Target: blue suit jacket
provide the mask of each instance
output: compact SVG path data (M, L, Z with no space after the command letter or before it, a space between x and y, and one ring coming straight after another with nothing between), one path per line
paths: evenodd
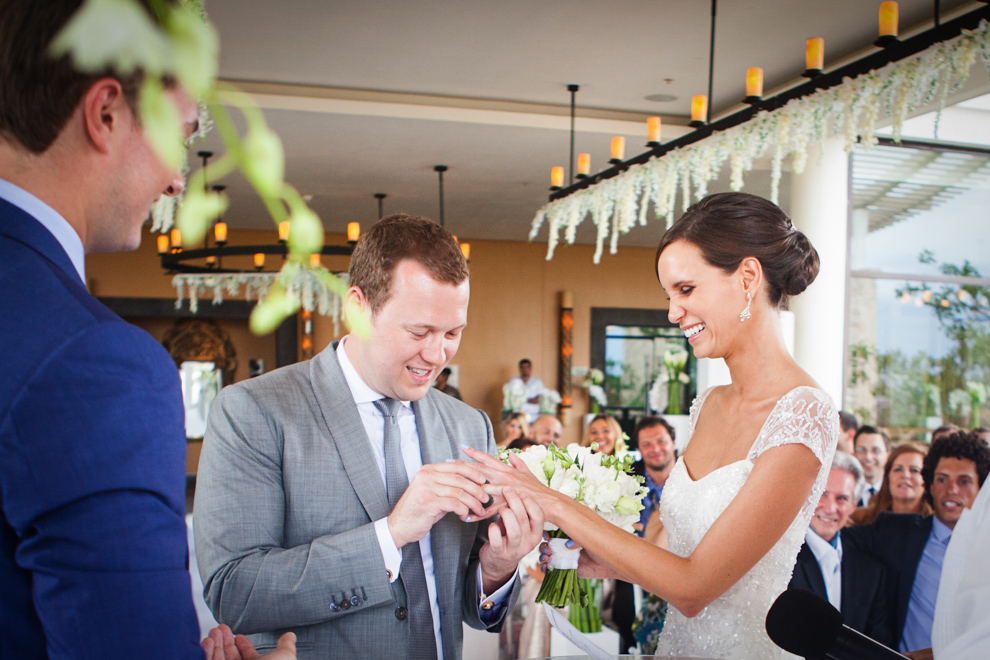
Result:
M887 572L888 604L891 609L893 638L890 647L896 649L900 643L916 572L932 528L932 517L913 514L901 514L883 511L876 521L870 524L848 527L842 530L843 547L853 547L868 553L883 563Z
M0 477L0 658L13 660L56 659L112 659L139 656L203 659L191 597L184 516L185 435L178 372L165 350L146 333L120 319L88 294L61 245L38 221L16 207L0 199Z

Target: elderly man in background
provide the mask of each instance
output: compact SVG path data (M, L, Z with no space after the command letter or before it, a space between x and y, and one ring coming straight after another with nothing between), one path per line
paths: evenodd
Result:
M932 506L935 515L882 513L874 523L846 528L843 532L843 542L867 552L884 563L887 570L888 600L895 618L892 625L893 643L902 652L930 648L935 606L946 548L952 536L953 530L963 511L971 507L990 470L990 449L972 434L954 433L934 442L924 461L922 473L925 486L925 496Z
M843 452L835 452L824 491L817 506L798 556L789 588L802 588L813 592L827 600L841 612L845 624L883 644L890 645L892 641L888 611L885 569L881 562L855 547L847 547L842 544L842 531L848 522L864 484L862 468L855 458Z

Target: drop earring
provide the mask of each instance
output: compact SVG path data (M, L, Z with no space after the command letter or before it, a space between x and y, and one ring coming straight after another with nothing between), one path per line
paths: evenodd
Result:
M752 317L751 316L750 306L752 301L752 295L751 291L746 293L747 300L747 304L740 314L740 321L743 322Z

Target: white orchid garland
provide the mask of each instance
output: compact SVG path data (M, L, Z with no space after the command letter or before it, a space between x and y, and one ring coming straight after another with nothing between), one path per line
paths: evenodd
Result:
M534 241L545 222L549 230L547 260L552 259L563 230L565 242L573 245L577 228L589 215L598 230L593 262L599 264L607 238L611 255L617 252L618 238L637 225L646 226L648 205L653 202L656 219L664 218L668 228L674 220L676 196L680 189L683 209L707 194L707 185L716 178L727 160L730 164L730 187L734 192L743 189L743 175L751 170L756 159L771 156L771 201L777 202L784 160L790 158L793 173L803 173L811 145L822 143L830 135L843 136L847 152L858 142L869 148L877 143L875 132L878 123L885 118L891 119L894 140L900 140L901 125L910 113L935 101L940 112L948 95L964 83L979 55L990 71L990 24L985 20L973 31L964 30L960 36L934 45L919 54L856 77L844 79L841 84L795 100L774 112L761 111L751 120L642 164L630 166L625 172L543 206L535 216L529 238Z

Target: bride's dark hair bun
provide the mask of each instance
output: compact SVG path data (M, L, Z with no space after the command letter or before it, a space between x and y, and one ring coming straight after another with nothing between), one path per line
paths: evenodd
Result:
M762 265L770 302L780 308L785 308L788 296L799 295L814 281L819 271L820 263L818 254L805 235L793 227L790 219L776 204L755 195L740 192L712 194L692 205L663 236L657 252L657 260L666 247L676 240L685 240L699 248L707 262L727 273L733 273L745 257L756 257Z

